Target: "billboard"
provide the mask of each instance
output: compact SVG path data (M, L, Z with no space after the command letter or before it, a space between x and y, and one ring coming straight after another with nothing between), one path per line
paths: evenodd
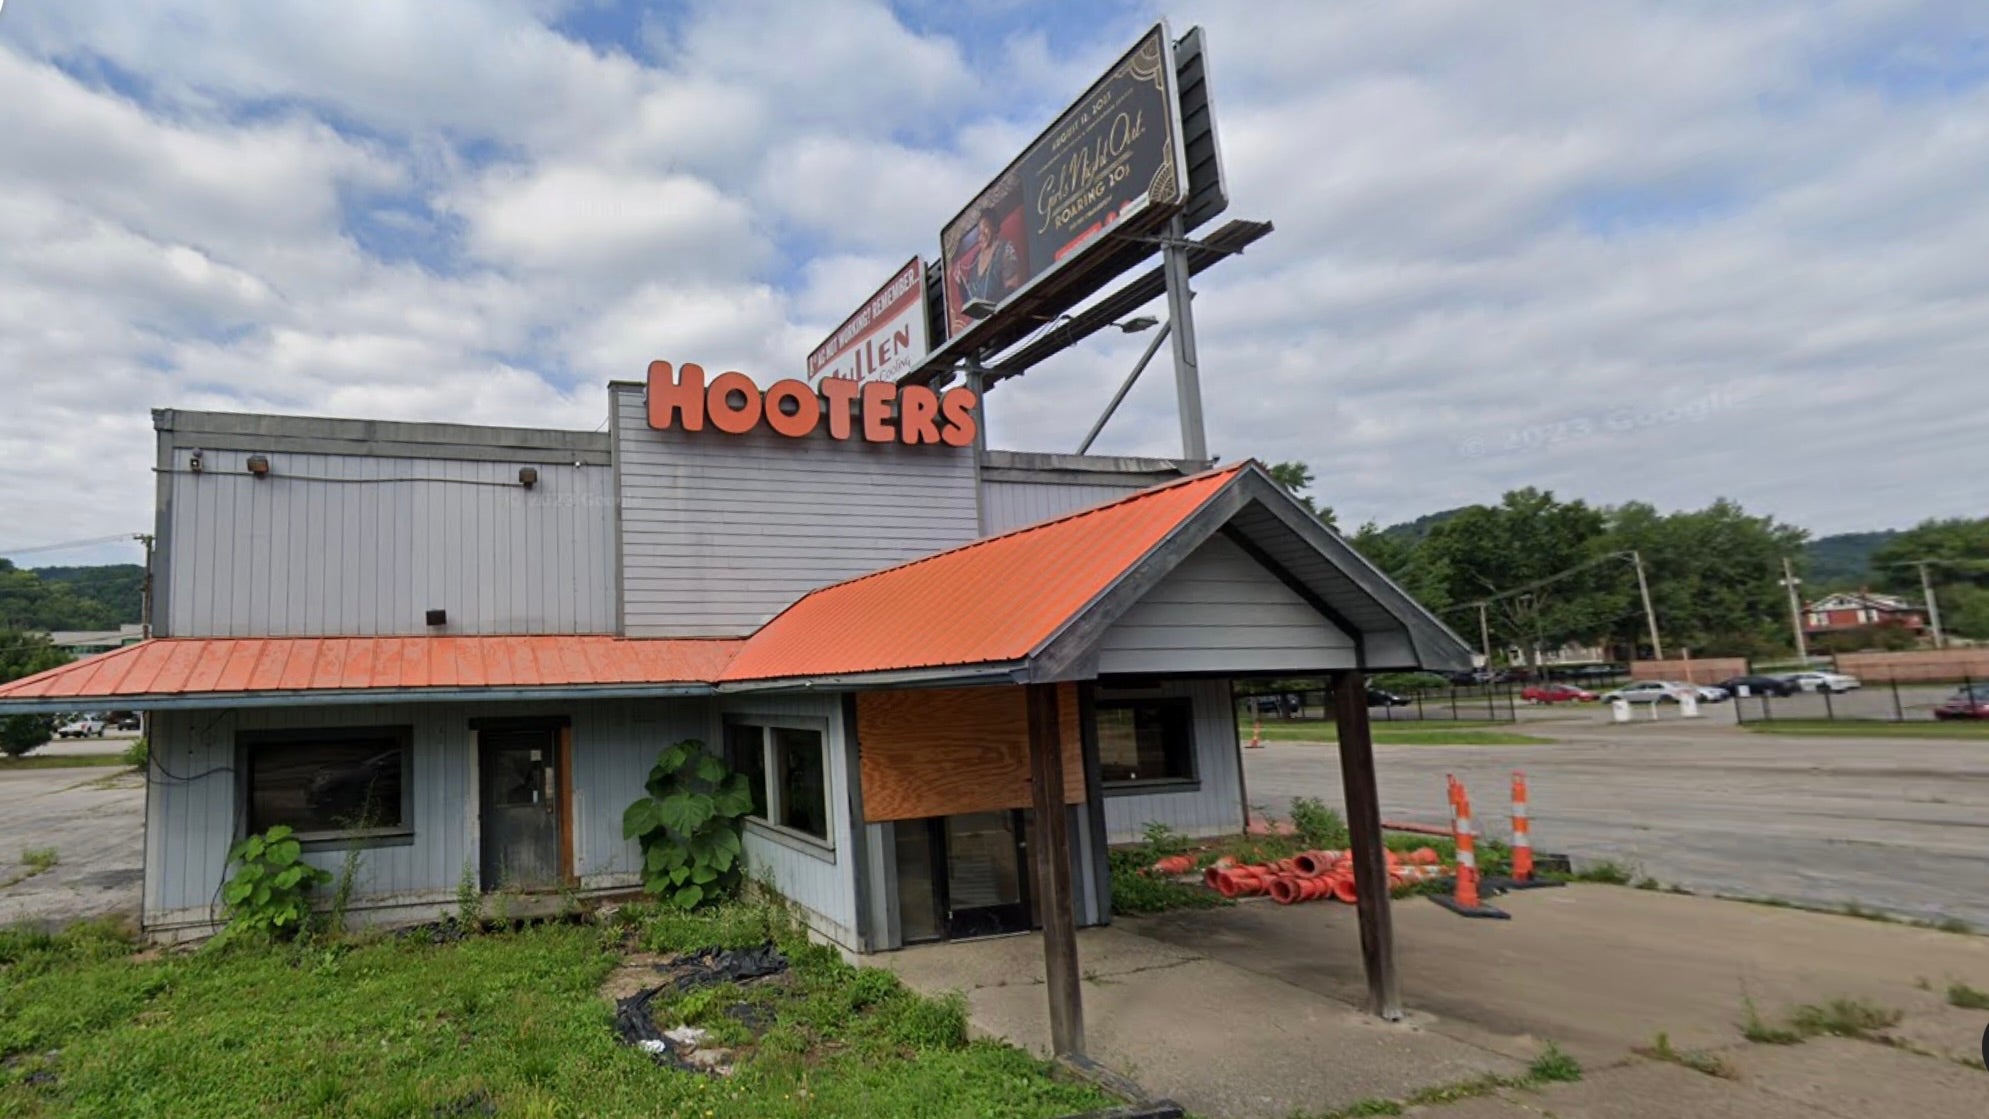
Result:
M915 256L807 356L808 379L811 384L827 377L859 381L894 380L914 369L927 355L928 345L923 261Z
M1180 207L1185 190L1180 114L1171 44L1164 24L1156 25L941 231L945 320L948 337L957 336L977 320L965 312L969 302L984 301L997 307L1045 276L1082 257L1111 231L1129 224L1145 231Z

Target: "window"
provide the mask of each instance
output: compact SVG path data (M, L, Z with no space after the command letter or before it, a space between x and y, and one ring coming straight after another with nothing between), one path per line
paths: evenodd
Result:
M726 756L735 771L745 775L753 792L752 817L761 823L823 843L830 842L830 820L825 735L821 729L783 722L753 720L727 723L725 732Z
M247 830L257 834L279 824L292 827L301 841L322 841L411 836L408 781L410 731L406 728L358 728L247 736L243 741Z
M1101 779L1106 784L1189 782L1195 781L1191 702L1185 699L1102 702L1095 708Z

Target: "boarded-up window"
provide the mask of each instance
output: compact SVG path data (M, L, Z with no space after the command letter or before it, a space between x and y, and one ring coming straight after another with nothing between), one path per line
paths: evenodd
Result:
M1012 686L863 693L857 697L858 745L864 809L868 821L900 820L1029 807L1032 803L1025 689ZM1060 747L1067 803L1082 803L1086 796L1076 686L1059 684Z

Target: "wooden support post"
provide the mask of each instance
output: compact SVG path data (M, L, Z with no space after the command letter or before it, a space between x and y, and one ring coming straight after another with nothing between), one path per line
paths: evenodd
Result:
M1026 692L1033 811L1036 837L1034 857L1035 906L1043 931L1053 1054L1059 1058L1084 1057L1082 998L1075 932L1071 845L1066 807L1058 694L1056 684L1030 684Z
M1334 703L1340 762L1350 838L1350 855L1353 861L1361 946L1369 993L1369 1010L1387 1021L1401 1019L1398 979L1395 966L1388 876L1385 859L1372 739L1363 673L1343 670L1334 677Z

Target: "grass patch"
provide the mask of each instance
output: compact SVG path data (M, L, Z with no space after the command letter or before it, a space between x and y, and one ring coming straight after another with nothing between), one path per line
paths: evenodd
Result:
M1450 1084L1421 1089L1399 1100L1375 1097L1360 1100L1342 1109L1318 1115L1313 1119L1360 1119L1377 1116L1400 1116L1408 1113L1408 1109L1438 1106L1490 1095L1502 1089L1537 1090L1553 1083L1577 1082L1583 1075L1579 1062L1550 1042L1523 1074L1516 1076L1489 1074Z
M1774 908L1847 916L1877 922L1963 935L1973 935L1977 931L1974 925L1962 919L1950 917L1934 920L1905 917L1866 907L1854 902L1846 902L1834 908L1825 905L1809 904L1779 898L1739 895L1718 895L1721 899Z
M1946 1001L1952 1006L1965 1009L1980 1010L1989 1010L1989 993L1959 981L1949 983L1946 993Z
M1761 734L1821 737L1873 737L1927 739L1989 740L1989 722L1897 722L1817 719L1777 719L1770 721L1751 721L1744 725L1748 731Z
M59 863L59 855L56 849L52 847L25 848L21 857L21 863L29 869L31 873L40 874L50 869Z
M1046 1064L1005 1045L966 1041L961 1003L921 998L883 973L848 966L830 949L809 945L793 925L752 906L694 919L627 906L614 927L557 923L438 945L390 936L284 945L237 945L151 959L133 958L134 945L112 926L86 925L56 935L0 929L0 1114L25 1116L462 1115L793 1117L825 1115L950 1115L1054 1116L1110 1105L1097 1088L1055 1079ZM616 1040L599 984L631 944L698 942L697 927L718 939L776 926L793 966L785 983L760 992L657 998L659 1016L734 1022L727 1001L766 1000L773 1016L731 1077L722 1079L664 1068Z
M1901 1011L1883 1007L1861 999L1835 998L1819 1004L1804 1004L1791 1009L1780 1024L1772 1024L1763 1019L1751 999L1743 999L1742 1035L1751 1042L1782 1045L1796 1044L1816 1036L1831 1036L1868 1040L1876 1033L1898 1023L1902 1016Z
M1679 1050L1672 1045L1667 1033L1661 1031L1655 1035L1652 1046L1634 1051L1645 1057L1679 1065L1708 1076L1724 1079L1735 1079L1738 1072L1725 1060L1716 1054L1699 1050Z
M67 756L31 755L19 757L0 756L0 771L10 770L58 769L123 766L127 764L124 755L119 753Z
M1660 888L1655 879L1640 876L1637 868L1614 860L1604 859L1585 862L1571 873L1543 872L1542 877L1563 881L1625 886L1635 883L1638 889L1656 890Z
M1373 739L1378 744L1423 745L1526 745L1550 743L1549 739L1494 728L1511 727L1513 723L1478 720L1456 720L1431 719L1397 722L1376 722L1372 724ZM1261 738L1266 741L1328 743L1337 742L1337 724L1330 720L1286 720L1261 725ZM1243 742L1249 741L1250 729L1244 728L1239 731Z

